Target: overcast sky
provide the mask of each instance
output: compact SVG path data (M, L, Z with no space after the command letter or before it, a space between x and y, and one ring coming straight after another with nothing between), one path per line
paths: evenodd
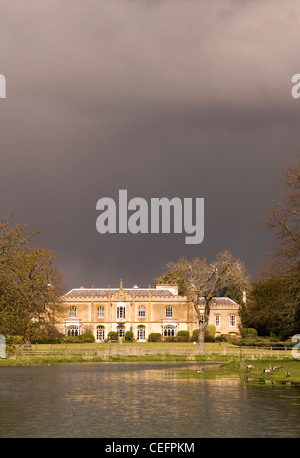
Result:
M2 216L15 211L15 221L41 231L34 244L57 251L66 288L118 286L121 276L125 287L148 286L162 271L167 262L182 257L204 257L210 260L221 250L228 249L245 263L249 273L253 273L273 240L256 224L267 206L279 197L278 179L280 167L289 165L300 151L300 99L291 98L291 76L300 72L300 3L296 0L243 1L217 0L30 0L0 2L0 73L6 76L7 98L0 100L1 137L0 200ZM205 198L205 238L200 245L185 245L183 234L130 234L100 235L96 230L96 202L102 197L112 197L117 201L119 189L128 189L128 198L143 197L149 202L152 197Z

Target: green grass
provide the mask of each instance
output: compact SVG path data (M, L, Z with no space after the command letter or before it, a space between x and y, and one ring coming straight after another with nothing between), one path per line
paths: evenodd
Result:
M300 361L295 359L278 360L275 358L271 358L252 360L254 359L241 361L236 357L231 360L232 361L225 362L218 367L206 367L203 372L196 372L196 370L188 370L188 369L176 371L177 377L182 379L187 378L203 379L222 378L230 378L235 377L240 379L246 383L256 384L269 382L272 383L284 383L288 382L296 384L300 384ZM274 370L270 373L264 373L264 369L268 369L278 365L282 367L278 369ZM246 369L249 364L256 366L251 369ZM286 376L286 371L290 371L290 376Z

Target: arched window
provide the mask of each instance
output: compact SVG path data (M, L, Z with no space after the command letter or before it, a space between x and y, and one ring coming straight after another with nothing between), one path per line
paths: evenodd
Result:
M125 319L125 305L117 305L117 319Z
M97 326L97 341L104 341L105 337L105 330L104 326Z
M138 317L141 318L145 318L145 307L143 306L139 306L138 311Z
M137 331L137 340L145 340L145 326L138 326Z
M173 310L171 306L167 306L166 309L166 318L172 318L173 316Z
M165 337L172 337L176 335L176 331L175 326L165 326L164 329L163 333Z
M72 325L67 328L67 336L78 336L79 334L79 330L78 326Z
M77 310L75 306L71 306L70 309L70 318L76 318L77 316Z
M118 337L125 337L125 327L123 326L118 326L117 329Z
M97 318L104 318L104 308L103 306L99 306L97 310Z

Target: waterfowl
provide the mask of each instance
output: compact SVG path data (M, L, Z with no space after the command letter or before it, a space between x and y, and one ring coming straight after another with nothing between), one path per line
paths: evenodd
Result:
M271 369L276 370L277 370L283 367L279 365L278 365L276 366L275 366Z
M265 373L272 373L272 369L266 369L262 372Z
M251 369L255 368L255 366L251 364L250 364L246 366L247 369Z
M286 371L286 377L288 377L292 374L291 373L290 371Z

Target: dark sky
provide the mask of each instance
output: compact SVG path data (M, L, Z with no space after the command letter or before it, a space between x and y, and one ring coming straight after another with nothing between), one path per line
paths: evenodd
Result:
M218 251L228 249L245 263L249 273L255 272L271 242L271 236L257 225L257 219L263 217L264 209L279 197L278 179L281 167L292 163L300 148L300 101L291 97L291 76L300 72L300 3L296 0L235 1L223 0L42 0L1 2L0 29L0 73L6 76L7 98L0 100L1 138L0 199L3 215L15 211L15 221L41 231L34 243L59 253L59 263L67 289L80 286L95 287L118 286L121 276L125 287L148 286L171 259L200 257L213 259ZM202 245L186 245L181 234L100 235L96 230L96 201L102 197L117 198L119 189L127 189L129 198L142 196L149 202L152 197L203 197L205 201L205 236Z

